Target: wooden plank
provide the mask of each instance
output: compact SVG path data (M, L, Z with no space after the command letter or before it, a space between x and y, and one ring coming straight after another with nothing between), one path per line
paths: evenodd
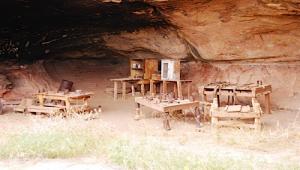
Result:
M265 113L267 114L271 114L271 107L270 104L271 106L270 102L271 98L270 100L271 96L270 98L270 93L266 94L265 95Z
M219 113L214 113L213 112L212 117L223 118L258 118L262 116L255 114L257 113L252 112L248 113L234 112L229 112L231 113L225 112L217 112Z
M114 81L114 100L117 100L118 90L118 82L116 81Z
M215 126L220 127L224 126L227 127L242 127L246 128L255 129L257 126L253 123L254 124L249 124L239 121L222 121L218 120L217 123L214 124Z
M123 100L126 99L126 83L124 80L122 83L122 98Z
M135 96L135 89L134 84L131 84L131 88L132 96Z
M152 74L157 73L158 71L158 59L145 59L145 66L144 79L150 79L152 78Z
M181 81L177 81L177 84L178 96L179 99L183 99L182 88L182 86Z

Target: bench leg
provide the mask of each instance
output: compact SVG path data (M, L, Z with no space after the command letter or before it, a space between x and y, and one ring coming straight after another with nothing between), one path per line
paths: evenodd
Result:
M196 128L199 129L200 129L201 125L201 117L200 108L198 107L196 107L194 112L194 116L196 121Z
M136 109L135 118L133 119L138 120L140 120L140 116L141 108L140 106L142 106L138 103L136 103Z
M170 122L170 117L169 112L164 112L163 115L163 126L165 130L171 130L170 124L169 120Z

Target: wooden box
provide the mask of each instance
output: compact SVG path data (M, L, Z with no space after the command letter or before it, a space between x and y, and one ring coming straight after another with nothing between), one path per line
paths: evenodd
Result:
M180 80L180 61L178 60L164 59L162 60L161 61L161 79L164 80Z

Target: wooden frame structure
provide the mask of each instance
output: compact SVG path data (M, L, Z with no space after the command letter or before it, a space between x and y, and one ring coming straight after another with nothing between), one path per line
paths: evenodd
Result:
M247 107L250 109L247 111L236 110L234 111L228 111L228 105L225 107L218 107L217 101L216 97L212 104L211 111L210 109L211 115L211 125L214 127L219 127L223 126L232 127L244 127L259 130L261 130L261 119L262 111L260 105L255 98L252 98L252 105L254 105L250 108L249 106L241 106L241 108L243 107ZM240 106L238 105L232 105L235 106Z
M142 79L138 78L132 78L128 77L130 78L122 78L116 79L112 79L110 80L114 82L114 90L113 94L114 100L117 100L118 96L118 84L121 83L122 89L122 99L125 99L126 97L126 88L128 82L131 86L132 94L132 96L135 96L135 89L134 84L135 84L141 81L142 85L141 86L141 90L143 94L145 91L145 87L143 83Z
M39 106L35 106L33 105L28 107L28 112L40 112L52 114L60 110L64 110L68 113L71 113L71 109L72 105L71 102L79 103L82 102L84 103L80 105L88 106L88 99L94 94L92 93L79 93L73 92L65 94L61 93L53 93L49 92L47 93L37 93L36 95L39 102ZM60 104L47 104L46 105L45 100L55 100L60 102Z
M212 95L212 96L217 98L218 99L218 103L220 106L220 96L228 96L228 104L233 103L231 104L236 104L236 98L239 97L247 97L256 98L259 96L264 95L265 97L265 113L270 114L271 114L271 106L270 102L271 98L270 96L272 92L272 88L271 85L259 85L253 84L241 85L241 86L229 84L217 83L213 83L215 84L210 84L205 86L199 87L199 93L203 95L204 101L207 102L208 100L208 95Z
M193 108L195 110L194 114L197 124L198 127L200 127L200 117L199 106L199 102L197 101L192 102L188 100L178 100L178 102L170 103L164 102L160 103L156 103L153 101L147 100L146 98L142 97L137 97L135 98L136 108L136 112L135 119L138 120L140 119L141 110L141 106L144 106L163 113L163 126L166 130L170 130L171 129L170 124L170 116L171 112L178 110L189 109Z
M126 89L127 84L130 84L132 93L132 96L135 96L135 85L137 85L141 86L141 94L144 96L146 92L145 89L145 85L150 85L150 78L151 80L153 74L158 72L159 62L158 64L159 60L158 59L150 58L143 59L139 58L132 58L134 59L130 59L130 76L125 78L121 78L111 79L112 82L114 82L114 90L113 94L114 100L117 100L118 96L118 84L121 83L122 89L122 99L126 99Z
M190 91L192 80L150 80L150 92L151 96L155 96L155 95L157 91L157 86L159 83L160 87L160 93L163 94L167 94L168 88L168 84L173 84L173 91L176 98L183 99L182 86L184 84L188 85L187 86L187 96L189 99L190 95Z

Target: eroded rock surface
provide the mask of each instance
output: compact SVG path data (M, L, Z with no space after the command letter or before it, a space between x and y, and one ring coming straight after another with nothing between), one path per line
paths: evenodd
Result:
M0 98L2 98L4 94L11 90L13 86L12 82L8 80L7 76L2 74L0 74Z

